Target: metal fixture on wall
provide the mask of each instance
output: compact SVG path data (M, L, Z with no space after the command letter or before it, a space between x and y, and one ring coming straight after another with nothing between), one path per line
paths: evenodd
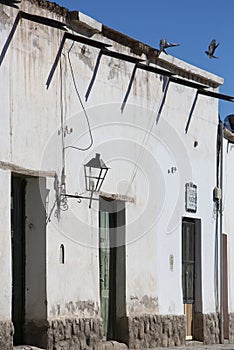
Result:
M86 191L90 193L90 196L84 196L77 194L73 194L63 193L60 195L64 198L62 198L61 202L65 200L66 202L66 198L87 199L89 199L89 208L91 208L92 200L98 200L97 198L93 198L94 191L95 192L99 192L101 188L106 176L109 169L101 158L100 154L96 152L95 158L93 158L85 164L84 165L84 171L85 181Z

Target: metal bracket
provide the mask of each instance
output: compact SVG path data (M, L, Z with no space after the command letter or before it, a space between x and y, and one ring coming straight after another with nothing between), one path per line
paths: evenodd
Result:
M91 195L90 197L86 196L84 196L76 194L62 194L62 196L67 198L82 199L89 199L89 208L91 208L91 204L93 200L98 201L100 200L97 198L93 198L93 196L94 190L93 192L92 190Z

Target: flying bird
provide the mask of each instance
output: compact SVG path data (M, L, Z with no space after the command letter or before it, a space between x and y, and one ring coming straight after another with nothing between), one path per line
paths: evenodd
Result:
M219 44L220 43L216 44L216 39L213 39L210 43L209 48L208 46L208 51L205 51L205 52L209 57L210 58L214 58L218 59L218 57L213 55L215 54L214 53L216 49L219 45Z
M161 39L160 42L160 49L158 55L158 56L162 53L160 52L165 52L163 53L167 54L166 48L178 46L180 46L180 44L172 43L168 42L167 39L163 38L165 39Z

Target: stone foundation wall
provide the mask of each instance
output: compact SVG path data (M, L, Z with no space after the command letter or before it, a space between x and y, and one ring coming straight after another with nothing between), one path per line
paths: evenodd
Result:
M234 344L234 313L230 313L229 316L229 343Z
M57 319L49 321L48 329L47 334L48 335L47 350L85 350L83 349L101 350L102 348L103 329L101 320L97 318L83 319Z
M144 348L169 347L182 345L185 344L185 337L186 323L184 315L156 315L152 316L148 315L143 316L128 318L129 334L129 344L126 344L131 348L137 349Z
M212 313L208 314L203 314L203 341L205 345L216 344L220 343L219 342L219 333L220 335L219 328L219 315L216 313Z
M14 329L13 324L11 321L5 322L4 321L0 321L0 349L8 350L12 350L13 348L13 335Z

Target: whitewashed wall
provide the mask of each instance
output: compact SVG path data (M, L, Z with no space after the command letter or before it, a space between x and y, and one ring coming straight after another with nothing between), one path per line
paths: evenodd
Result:
M224 185L223 192L223 233L227 234L228 250L228 279L229 287L228 291L229 303L229 312L233 312L234 308L234 301L233 297L234 297L233 291L234 285L233 262L233 230L234 226L233 207L233 182L234 160L234 149L233 144L229 143L225 139L223 147L224 156L223 175L223 181Z
M100 67L88 101L84 102L90 121L94 143L89 151L83 152L68 148L65 152L66 180L68 193L84 192L83 165L98 151L110 168L102 191L134 197L134 203L126 202L126 239L127 301L129 314L154 312L162 314L183 314L181 279L181 221L183 216L198 218L202 220L203 313L215 311L213 271L214 267L214 235L215 225L212 194L215 184L216 168L217 101L209 97L199 96L188 133L184 131L195 94L195 89L170 84L159 124L154 124L162 96L163 81L161 76L141 71L137 71L125 111L121 113L120 108L132 74L133 64L108 57L102 57ZM55 171L60 179L63 165L62 158L62 141L61 118L71 133L64 136L65 146L87 147L90 141L86 121L76 94L69 67L68 54L72 42L66 42L61 59L49 88L45 84L63 35L61 31L21 19L0 69L1 121L3 126L0 130L1 145L0 152L1 160L32 170ZM92 202L92 209L88 210L88 202L84 200L79 204L74 200L69 200L69 209L56 218L52 210L55 200L54 179L47 177L48 195L46 209L51 215L46 227L47 247L47 296L49 317L68 315L94 315L98 313L99 305L98 232L98 202ZM71 52L71 59L79 91L83 100L95 66L98 50L75 42ZM10 268L9 187L10 181L10 171L1 171L0 181L5 189L1 209L5 213L4 242L0 249L7 272ZM194 182L198 187L198 212L192 216L185 212L184 187L186 182ZM15 9L1 6L0 49L4 45L17 13ZM198 77L213 80L218 85L222 83L221 79L169 56L161 56L168 62ZM9 316L11 273L1 272L7 286L4 290L4 297L0 299L5 314ZM56 15L40 9L25 0L22 5L25 11L59 19ZM112 50L130 54L129 49L97 34L92 38L113 44ZM65 265L59 263L59 248L62 243L65 247ZM91 307L82 309L80 302L89 300ZM174 258L173 272L170 270L169 259L172 254ZM177 168L175 172L169 172L173 166ZM198 146L194 148L194 141L198 141ZM135 163L139 168L135 175Z

